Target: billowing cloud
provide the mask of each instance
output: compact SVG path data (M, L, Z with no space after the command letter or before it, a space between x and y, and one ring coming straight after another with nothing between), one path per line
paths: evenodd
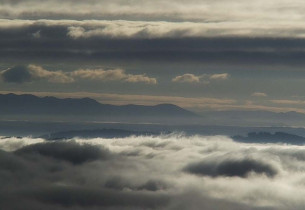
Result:
M253 96L258 97L267 97L267 94L262 92L255 92L251 95Z
M106 209L188 209L192 210L203 209L220 209L231 210L242 209L265 210L303 209L305 192L303 188L305 168L304 146L295 146L286 144L251 144L235 142L225 136L186 136L179 134L156 136L144 136L110 139L97 138L93 139L78 139L48 142L42 139L20 138L8 138L0 140L0 194L3 199L0 203L0 207L4 209L39 209L80 210L101 208Z
M156 78L149 77L144 74L140 75L126 74L124 70L122 69L113 69L109 70L97 69L94 70L90 69L80 69L82 70L77 70L71 73L71 76L77 78L93 80L108 81L124 81L128 82L133 83L141 82L149 84L156 84L157 82Z
M90 80L111 81L123 81L131 83L136 83L140 82L150 84L156 84L157 82L156 78L149 77L144 74L137 75L131 74L126 74L124 69L116 69L106 70L100 69L94 70L86 69L76 70L71 72L55 71L49 71L40 66L36 65L28 65L26 66L16 66L0 72L0 76L4 82L19 83L29 82L43 80L54 83L70 83L74 82L78 79Z

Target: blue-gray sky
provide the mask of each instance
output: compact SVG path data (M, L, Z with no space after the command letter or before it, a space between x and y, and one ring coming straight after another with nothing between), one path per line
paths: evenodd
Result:
M305 112L305 73L304 69L305 59L305 33L304 16L305 2L298 0L265 1L259 0L238 0L233 2L226 0L189 0L163 1L123 0L104 1L90 0L86 1L74 0L61 1L51 0L40 1L36 0L0 0L0 64L1 76L0 89L2 93L12 92L19 93L34 93L38 95L54 95L60 97L92 97L103 103L124 104L134 103L139 104L173 103L195 111L240 109L245 110L297 111Z

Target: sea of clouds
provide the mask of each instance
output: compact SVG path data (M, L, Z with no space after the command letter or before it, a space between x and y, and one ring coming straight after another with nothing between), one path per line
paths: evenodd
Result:
M46 210L81 209L182 209L218 209L227 210L250 209L304 209L305 203L305 146L297 146L281 144L254 144L238 143L225 136L188 136L177 134L156 136L133 136L126 138L105 139L101 138L89 139L76 139L60 141L46 141L42 139L26 138L0 138L0 209L42 209Z

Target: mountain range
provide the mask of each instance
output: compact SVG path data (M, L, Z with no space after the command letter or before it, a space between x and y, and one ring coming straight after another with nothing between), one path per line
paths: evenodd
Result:
M226 126L251 126L260 127L269 126L278 127L293 126L304 127L305 123L305 114L297 112L276 112L256 110L252 111L235 110L221 111L207 111L198 114L182 108L173 104L162 104L151 106L130 104L128 105L119 105L103 104L91 98L59 98L47 96L48 97L39 97L28 94L18 95L10 93L11 94L0 94L0 121L41 121L50 122L54 121L69 122L85 121L90 122L106 122L111 123L115 122L130 123L151 123L164 124L203 125Z
M0 97L0 115L2 120L85 120L108 121L118 121L133 122L137 121L144 122L168 122L166 121L174 122L181 119L188 120L199 118L199 116L194 113L172 104L161 104L152 106L136 105L131 104L129 105L119 105L102 104L91 98L83 98L79 99L75 98L66 98L62 99L54 97L39 97L28 94L21 95L11 94L2 94Z

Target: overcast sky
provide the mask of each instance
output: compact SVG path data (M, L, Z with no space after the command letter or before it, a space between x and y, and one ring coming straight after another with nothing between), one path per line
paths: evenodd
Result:
M305 2L300 0L238 0L234 1L222 0L166 0L145 1L141 0L84 0L0 0L0 92L33 93L40 95L52 95L60 97L92 97L103 103L124 104L134 103L139 104L173 103L195 111L239 109L244 110L298 111L305 112L305 73L304 68L305 58Z

